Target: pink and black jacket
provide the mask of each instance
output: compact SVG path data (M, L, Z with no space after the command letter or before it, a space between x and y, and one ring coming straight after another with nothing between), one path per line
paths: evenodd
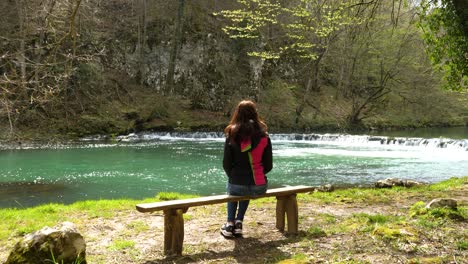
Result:
M229 139L226 139L224 150L223 167L229 179L229 183L239 185L263 185L267 183L267 179L266 174L273 168L272 159L272 148L270 138L266 136L265 137L255 138L257 137L243 139L240 143L231 143Z

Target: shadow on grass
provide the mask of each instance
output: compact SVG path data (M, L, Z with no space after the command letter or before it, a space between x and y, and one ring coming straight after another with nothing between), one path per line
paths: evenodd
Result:
M234 249L222 251L213 251L209 250L202 253L179 256L169 256L165 258L148 261L141 263L143 264L176 263L180 264L197 262L209 260L217 260L223 263L228 263L230 260L235 259L237 263L269 263L291 258L291 254L280 249L279 247L302 240L304 236L302 232L298 235L285 237L284 239L272 241L263 242L256 238L251 237L243 238L238 238L232 239L234 242Z

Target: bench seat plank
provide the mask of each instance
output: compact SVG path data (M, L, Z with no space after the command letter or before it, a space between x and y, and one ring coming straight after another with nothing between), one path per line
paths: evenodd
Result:
M267 190L267 193L261 195L255 196L240 196L224 195L220 195L201 197L179 200L164 201L160 202L137 204L136 209L140 212L144 213L170 209L183 209L198 206L214 204L226 202L260 198L277 196L288 196L292 194L299 193L314 191L317 188L315 187L301 185L297 186L291 186L279 188L271 189Z
M136 209L143 213L164 210L164 251L166 255L181 255L183 248L184 230L183 215L190 207L214 204L232 201L237 201L251 199L255 199L275 196L277 200L276 213L276 226L280 231L284 231L286 221L285 216L287 217L287 223L288 233L296 234L298 231L298 209L296 197L296 193L301 193L314 191L317 187L305 186L303 185L299 186L292 186L267 190L265 194L254 196L243 196L219 195L186 199L157 202L151 203L137 204Z

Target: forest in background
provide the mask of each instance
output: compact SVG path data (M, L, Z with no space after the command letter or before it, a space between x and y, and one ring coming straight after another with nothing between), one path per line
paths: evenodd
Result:
M220 130L228 120L232 109L240 99L250 98L257 102L260 111L273 131L329 131L359 129L381 129L468 125L468 104L466 68L466 37L446 39L451 33L450 28L441 30L437 26L437 8L421 5L431 1L335 0L201 0L156 1L140 0L7 0L0 2L0 124L2 138L58 136L77 137L92 134L118 134L148 130ZM452 57L444 55L442 51L451 51Z

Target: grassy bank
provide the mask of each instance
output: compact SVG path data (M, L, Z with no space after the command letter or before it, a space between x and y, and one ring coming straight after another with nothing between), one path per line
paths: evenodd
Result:
M352 188L328 193L317 192L298 196L300 217L299 221L300 235L291 236L275 231L275 198L261 199L252 202L245 222L246 235L242 239L224 240L218 233L219 226L225 220L225 205L219 205L191 208L185 215L184 257L165 258L163 254L163 222L161 213L141 214L134 209L136 203L187 197L183 195L167 193L143 200L110 200L77 202L71 205L49 204L27 209L0 209L0 263L6 260L8 252L23 235L46 226L53 226L66 220L75 223L87 242L88 263L276 263L398 263L461 263L467 259L468 241L468 203L468 177L452 179L432 185L415 188L371 189ZM459 201L458 210L440 209L425 209L424 205L434 198L453 197Z

